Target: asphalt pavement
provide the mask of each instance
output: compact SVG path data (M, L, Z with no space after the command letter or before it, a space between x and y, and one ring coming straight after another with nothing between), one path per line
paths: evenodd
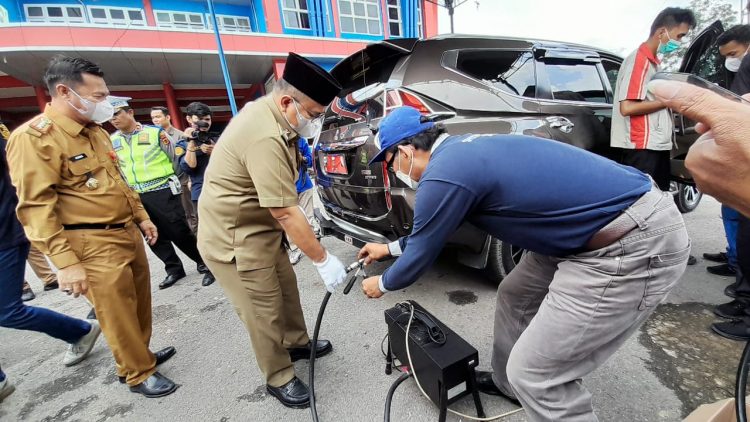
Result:
M132 393L117 381L112 356L103 337L85 362L68 369L61 364L66 344L38 333L0 329L0 364L18 390L0 405L0 421L310 421L309 410L289 410L267 394L246 331L218 284L203 288L194 263L182 256L188 276L171 288L161 291L156 286L165 276L162 263L149 252L152 273L154 326L152 349L174 345L178 353L159 370L181 385L176 394L160 399L147 399ZM706 197L695 212L685 215L698 264L688 268L678 287L652 317L609 361L583 381L591 392L597 413L601 421L677 421L700 404L731 396L742 344L710 334L711 307L729 300L721 292L732 280L707 274L701 253L721 251L725 246L718 202ZM429 272L407 290L389 293L379 300L366 299L356 287L349 296L337 294L330 301L323 324L321 337L333 341L334 351L316 362L316 387L321 421L374 421L383 419L385 395L398 373L385 375L381 343L386 331L383 311L404 299L415 299L479 350L479 369L489 368L495 286L476 271L458 265L449 254L444 254ZM412 379L401 385L394 396L392 421L436 421L438 408L421 396ZM311 333L325 289L310 261L304 257L296 269L305 315ZM45 292L29 268L26 272L38 296L31 304L84 318L90 309L84 299L72 299L58 291ZM325 238L322 244L346 263L355 261L357 249L333 238ZM487 415L503 413L516 408L499 397L481 396ZM473 401L466 397L452 407L464 413L473 414ZM308 382L308 361L296 362L298 376ZM382 262L367 269L375 275L388 265ZM526 421L522 412L504 420ZM466 420L449 414L448 421Z

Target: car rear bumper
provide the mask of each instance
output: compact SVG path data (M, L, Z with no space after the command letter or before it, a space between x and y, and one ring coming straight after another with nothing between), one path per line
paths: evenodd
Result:
M389 239L377 233L356 226L341 219L323 212L318 207L314 211L316 217L320 225L321 233L325 236L333 236L347 243L356 247L361 247L368 243L390 243Z

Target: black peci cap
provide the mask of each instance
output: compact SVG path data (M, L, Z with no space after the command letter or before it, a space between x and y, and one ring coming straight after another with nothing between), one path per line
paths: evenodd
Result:
M300 91L321 105L328 106L339 93L342 89L339 83L323 68L311 61L294 53L290 52L288 56L283 74L283 79Z

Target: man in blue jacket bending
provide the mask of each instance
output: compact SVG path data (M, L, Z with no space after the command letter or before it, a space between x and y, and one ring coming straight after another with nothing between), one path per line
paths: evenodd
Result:
M414 283L434 262L448 237L465 221L499 239L529 251L515 269L499 284L495 313L492 361L493 373L477 372L477 380L480 390L519 401L532 421L596 420L590 395L580 379L602 365L665 299L685 270L691 247L682 217L669 194L661 191L648 176L631 167L623 166L584 150L555 141L518 135L447 135L444 128L422 116L414 108L402 107L393 111L381 122L378 137L380 151L370 162L384 161L395 176L417 190L412 234L389 244L366 244L358 254L369 262L392 255L399 257L383 275L366 278L361 285L366 296L376 299L389 291L402 289Z

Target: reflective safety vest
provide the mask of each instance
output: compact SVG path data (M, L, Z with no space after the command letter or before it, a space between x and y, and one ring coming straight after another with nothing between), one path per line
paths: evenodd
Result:
M169 177L175 175L170 157L162 149L160 145L160 129L153 126L143 125L142 129L134 131L129 140L119 131L115 132L111 137L112 146L117 155L122 172L130 186L135 190L140 193L162 188L168 181Z

